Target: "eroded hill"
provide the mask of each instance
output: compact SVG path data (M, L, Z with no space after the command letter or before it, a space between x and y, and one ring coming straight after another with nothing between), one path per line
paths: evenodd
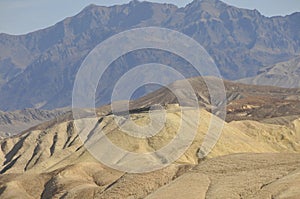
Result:
M299 132L300 118L288 124L282 125L260 123L252 120L226 123L220 138L210 154L205 160L199 160L198 153L212 118L216 118L219 126L224 122L202 109L200 116L202 118L195 139L187 151L173 164L163 169L151 173L133 174L126 173L108 168L99 162L87 151L78 135L72 119L67 117L58 122L40 125L20 135L1 140L1 163L2 161L0 184L2 198L51 198L141 198L174 198L173 194L177 193L179 198L184 195L188 198L223 198L237 198L242 197L249 198L259 196L264 197L279 196L277 197L295 196L299 193L297 188L298 184L300 140ZM134 138L125 133L118 127L113 115L100 116L99 128L104 129L106 136L116 145L128 151L141 153L156 150L168 143L176 134L180 119L180 107L176 105L168 105L166 127L154 137L143 139ZM149 123L149 116L147 111L141 111L130 115L134 122L142 125ZM187 108L188 116L197 117L195 110ZM120 164L127 164L126 159L122 158L114 160ZM163 161L158 157L154 157L153 161Z

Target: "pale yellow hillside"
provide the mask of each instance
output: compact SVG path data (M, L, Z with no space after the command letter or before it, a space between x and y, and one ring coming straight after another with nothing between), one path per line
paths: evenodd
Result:
M102 130L112 143L126 151L141 153L156 151L170 143L177 133L179 126L183 127L183 132L188 133L196 128L196 135L190 147L177 161L165 168L150 173L132 174L114 170L105 166L96 160L83 145L83 140L79 138L77 130L73 121L65 120L41 125L21 135L0 140L1 150L0 156L1 160L0 190L2 198L83 198L174 198L174 193L179 198L277 198L297 198L299 194L299 172L300 162L299 149L300 119L282 125L269 124L252 121L246 121L226 123L202 109L200 115L196 110L185 107L182 113L180 108L176 105L169 105L166 112L166 122L163 128L153 137L145 138L136 138L129 135L120 128L127 123L125 121L118 127L117 122L122 121L122 115L115 117L113 115L103 116L95 126L87 126L86 130L92 127L94 135L90 131L84 132L82 138L91 137L97 138L97 131ZM198 154L212 120L216 126L225 125L217 143L206 158L199 159ZM150 122L148 112L141 111L130 115L133 121L137 124L142 126ZM122 165L128 164L128 159L123 156L112 156L112 159ZM158 156L153 156L152 163L158 163L163 160ZM217 139L217 132L213 131L209 139ZM91 119L85 119L82 124L93 124ZM200 122L198 126L191 122L198 117ZM101 139L95 139L94 145L100 144ZM179 141L183 141L187 138L183 135L179 137ZM127 125L127 130L135 130L133 126ZM182 114L186 116L184 121L180 120ZM140 162L140 167L145 166L146 163ZM146 135L152 132L142 132ZM155 114L162 114L158 110Z
M270 146L274 149L281 152L300 152L300 118L292 122L285 125L281 125L261 123L254 121L244 121L232 122L228 125L241 130L246 135L259 142L262 142Z
M31 170L37 172L49 171L75 163L87 160L95 161L84 148L82 140L78 136L74 123L71 121L53 125L43 130L34 130L17 137L5 139L1 141L2 151L1 155L2 163L2 173L18 173ZM146 139L136 138L122 132L116 123L114 116L108 116L104 117L98 127L93 130L100 130L104 126L105 133L112 143L126 151L137 152L151 152L157 150L166 145L172 140L177 133L180 122L184 133L198 129L194 141L186 152L177 162L184 164L196 164L198 161L197 153L201 146L205 137L212 118L215 117L214 122L215 125L223 125L223 121L207 112L202 110L199 116L194 109L185 109L186 121L181 121L180 117L181 113L179 108L170 107L167 113L167 118L165 126L157 135ZM209 155L210 158L233 153L252 152L256 153L271 152L279 152L281 148L275 148L267 142L255 138L247 131L239 126L224 123L224 128L216 146ZM148 113L131 114L132 120L140 125L149 123ZM199 117L200 122L198 127L190 122L194 117ZM122 163L122 157L117 157L116 162ZM161 161L160 157L154 157L153 161ZM186 139L183 136L178 139Z

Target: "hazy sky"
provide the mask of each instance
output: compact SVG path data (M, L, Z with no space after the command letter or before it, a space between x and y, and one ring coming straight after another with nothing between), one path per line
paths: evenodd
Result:
M86 6L92 3L99 5L108 5L128 3L130 0L0 0L0 33L4 32L11 34L23 34L52 25L68 16L72 16L78 13ZM231 5L238 7L253 9L257 9L263 14L267 16L282 15L286 15L300 10L300 0L222 0ZM172 3L182 7L191 2L193 0L149 0L155 2L168 3Z

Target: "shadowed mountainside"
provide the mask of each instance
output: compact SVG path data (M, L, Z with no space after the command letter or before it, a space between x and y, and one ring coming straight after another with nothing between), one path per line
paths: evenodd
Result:
M262 121L262 120L270 122L273 120L275 122L277 117L277 122L284 118L288 119L289 118L293 119L298 117L300 114L300 88L295 88L291 89L269 86L264 86L250 85L224 80L224 83L227 101L227 112L226 121L241 120L253 120ZM166 104L179 103L176 97L168 88L162 88L136 100L131 103L131 109L135 109L141 107L148 107L152 105L159 104L163 105ZM216 79L213 77L195 77L188 80L192 86L198 99L200 107L202 107L209 111L211 110L210 97L206 84L207 81L211 86ZM170 85L171 90L181 90L176 93L184 93L185 88L180 88L180 80ZM216 90L219 88L211 88Z
M300 29L299 23L300 13L295 13L285 17L274 17L270 18L262 16L258 11L242 9L230 6L218 0L195 0L183 8L177 8L175 5L133 1L128 4L106 7L91 5L75 16L67 18L51 27L21 36L15 36L0 34L0 87L0 109L5 110L13 110L27 108L37 108L50 109L69 106L71 102L71 94L76 73L80 65L86 56L98 43L119 32L133 28L151 26L165 27L179 31L192 37L202 45L214 59L224 78L231 79L238 79L256 75L260 68L283 61L287 60L299 55ZM105 75L103 80L104 84L98 93L99 100L98 105L102 105L110 102L109 96L116 81L124 73L138 64L155 62L181 68L186 77L198 76L185 61L174 55L165 52L149 50L132 52L115 61ZM141 96L150 91L145 90L138 95Z

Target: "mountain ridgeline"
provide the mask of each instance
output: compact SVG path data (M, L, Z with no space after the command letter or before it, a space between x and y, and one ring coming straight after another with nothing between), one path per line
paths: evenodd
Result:
M134 1L127 4L108 7L90 5L75 16L67 18L51 27L24 35L16 36L4 34L0 34L0 109L6 111L27 108L40 108L49 109L70 106L73 86L76 74L83 60L96 45L115 34L132 28L154 26L167 28L179 31L193 38L201 44L213 58L223 77L227 79L233 80L255 76L263 67L292 59L300 53L300 13L296 13L283 17L273 17L269 18L262 15L256 10L247 10L230 6L218 0L195 0L185 7L179 8L173 5ZM117 59L105 73L103 84L98 92L98 105L109 103L112 89L116 81L127 71L137 65L154 62L168 65L179 70L187 77L198 76L186 61L172 54L162 51L149 49L132 52ZM143 89L137 96L141 96L152 90Z

